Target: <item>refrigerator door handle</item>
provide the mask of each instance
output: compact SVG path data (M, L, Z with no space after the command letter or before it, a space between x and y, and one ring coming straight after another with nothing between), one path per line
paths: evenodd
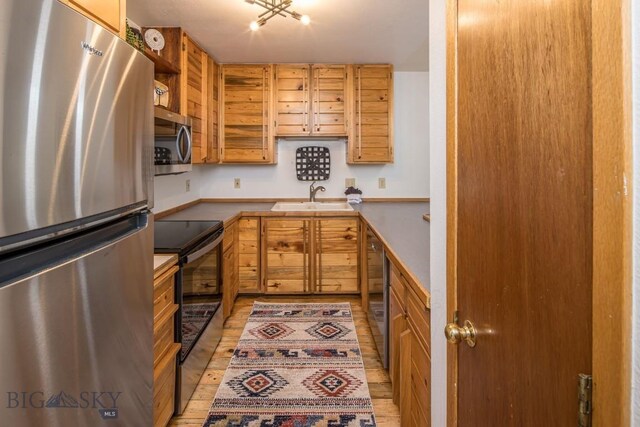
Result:
M190 254L186 258L186 263L190 263L195 261L203 256L212 250L222 242L225 233L221 233L219 237L214 240L213 242L198 250Z

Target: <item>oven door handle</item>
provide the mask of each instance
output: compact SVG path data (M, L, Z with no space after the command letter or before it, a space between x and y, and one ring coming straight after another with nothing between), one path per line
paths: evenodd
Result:
M222 232L219 237L214 240L213 242L198 250L186 256L186 263L190 263L195 261L203 256L212 250L222 242L224 236L224 232Z

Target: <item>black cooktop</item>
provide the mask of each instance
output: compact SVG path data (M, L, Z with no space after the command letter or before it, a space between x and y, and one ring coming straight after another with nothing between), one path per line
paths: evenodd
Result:
M222 221L192 221L170 220L160 220L155 222L154 239L154 249L156 253L183 253L209 237L224 226Z

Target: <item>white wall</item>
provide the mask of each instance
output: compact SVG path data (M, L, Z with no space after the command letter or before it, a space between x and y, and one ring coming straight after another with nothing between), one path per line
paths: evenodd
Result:
M633 75L633 167L634 180L633 187L634 208L633 235L633 327L632 396L632 426L640 426L640 0L632 0L632 23Z
M431 275L430 279L431 299L431 327L433 332L431 345L432 407L432 427L446 427L447 375L446 343L442 332L447 321L446 258L446 130L446 2L443 0L429 1L429 26L430 108L430 192L431 198L430 211L431 215L430 232Z
M351 166L346 164L346 140L321 141L283 140L278 142L278 164L274 166L234 165L211 165L197 166L200 177L200 198L301 198L308 197L309 183L297 181L295 169L295 151L299 146L313 145L330 147L331 153L331 176L329 180L320 184L327 188L326 193L319 193L320 197L344 197L345 178L356 178L356 185L364 192L363 197L400 197L423 198L429 196L429 171L428 72L395 72L394 77L394 117L395 163L387 165L365 165ZM381 176L386 179L386 189L378 189L378 180ZM241 189L234 189L234 178L241 178Z
M154 205L153 212L158 213L166 210L192 201L199 198L200 178L200 174L198 168L194 168L192 172L179 175L157 176L154 181ZM186 192L186 181L190 181L190 191Z

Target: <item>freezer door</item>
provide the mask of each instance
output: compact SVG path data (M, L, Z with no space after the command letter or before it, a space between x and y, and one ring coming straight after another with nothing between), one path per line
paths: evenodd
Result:
M72 239L0 262L0 414L0 424L10 426L151 426L153 407L153 227L141 216L94 232L77 239ZM12 274L22 276L17 280L1 283ZM24 272L35 269L38 273L24 277ZM62 258L61 262L50 262Z
M4 237L70 222L134 206L151 205L153 170L153 65L146 57L119 38L60 2L49 0L1 0L0 5L0 247Z

